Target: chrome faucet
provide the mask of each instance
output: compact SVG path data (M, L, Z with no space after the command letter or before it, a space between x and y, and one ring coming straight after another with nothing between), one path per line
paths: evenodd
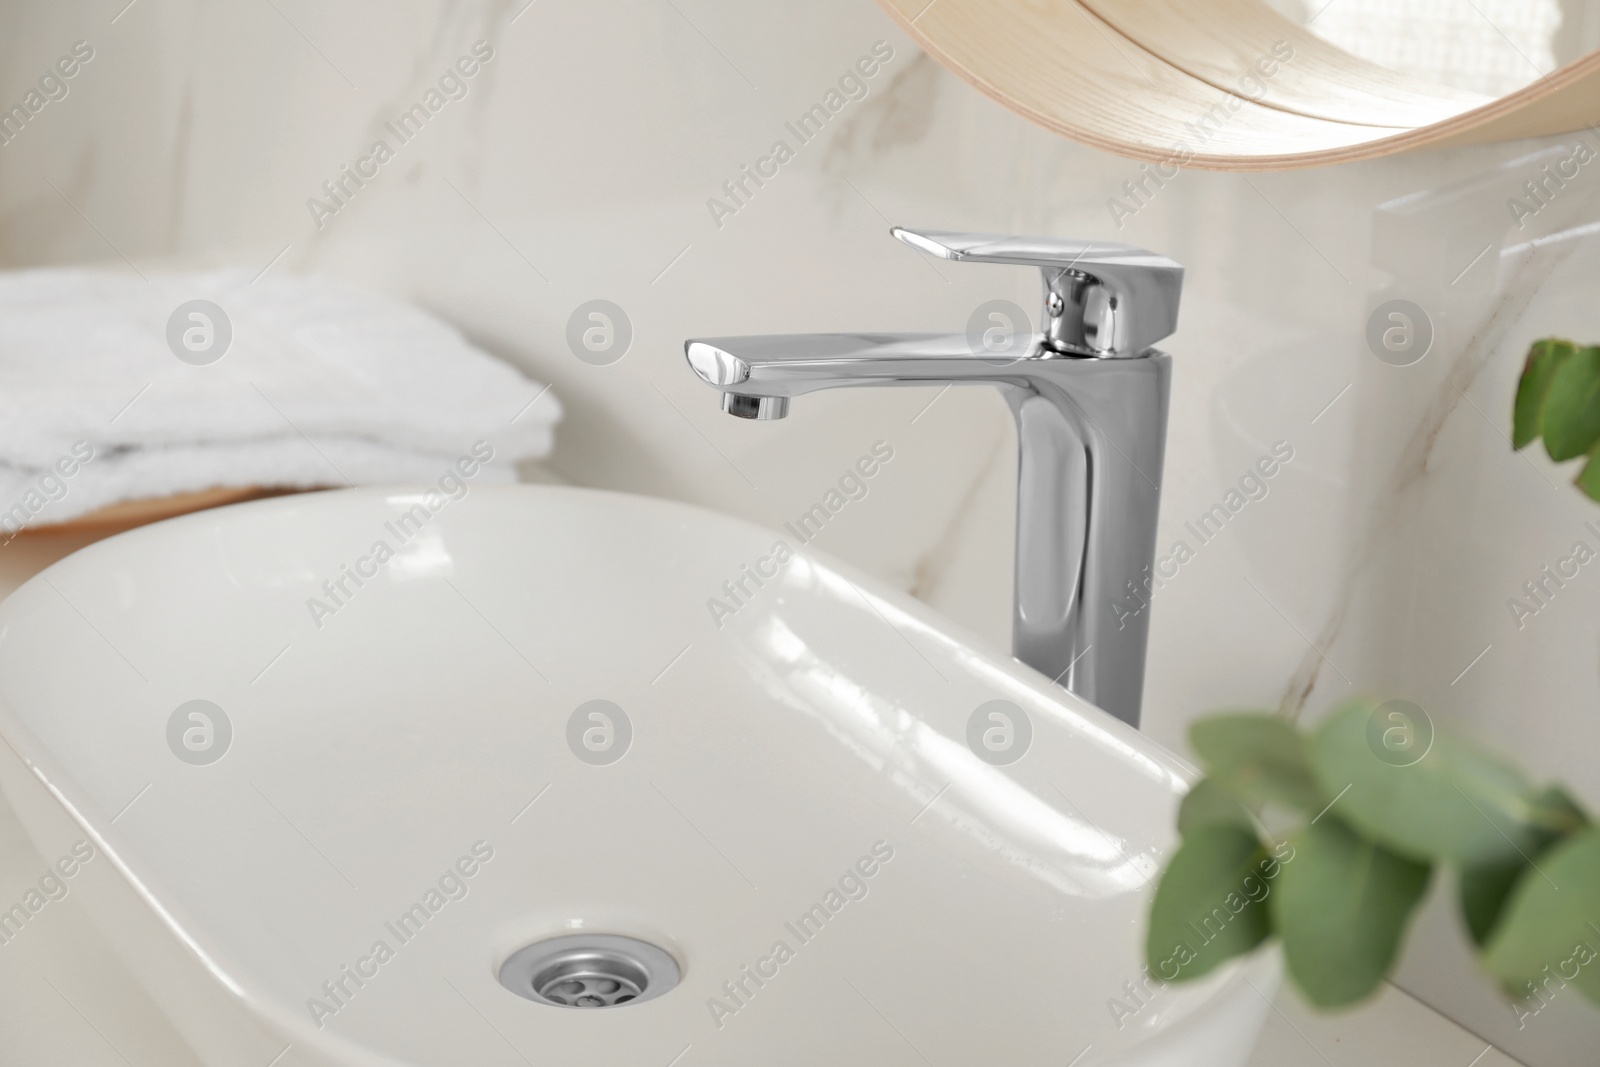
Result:
M1044 273L1043 332L992 348L985 334L823 334L712 338L686 341L685 354L694 372L722 393L722 409L741 418L765 420L787 416L790 398L821 389L867 385L993 384L1001 388L1015 416L1019 446L1013 638L1014 656L1085 699L1137 727L1140 715L1171 359L1152 347L1176 329L1183 268L1170 259L1122 244L896 229L892 235L919 249L948 260L1036 266Z

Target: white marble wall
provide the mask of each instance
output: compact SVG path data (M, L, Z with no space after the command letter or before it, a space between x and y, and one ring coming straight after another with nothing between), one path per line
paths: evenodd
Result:
M806 398L783 423L730 420L682 364L681 339L696 334L862 328L961 329L979 301L1002 295L1033 308L1037 283L1028 271L931 262L887 237L890 223L1118 239L1169 253L1189 266L1181 330L1168 344L1176 363L1161 542L1198 548L1156 599L1146 710L1148 732L1177 747L1191 718L1222 706L1280 706L1312 714L1355 690L1412 698L1446 725L1490 737L1599 807L1600 577L1584 572L1520 631L1504 601L1579 538L1599 514L1540 455L1514 456L1506 439L1513 385L1529 340L1553 332L1600 340L1595 298L1600 162L1589 166L1519 230L1505 204L1542 160L1572 138L1438 152L1335 169L1255 176L1182 173L1118 228L1107 205L1138 166L1052 137L1001 110L923 57L869 0L535 0L237 0L98 0L8 10L0 38L0 101L13 102L76 40L90 41L95 56L0 155L0 265L237 262L279 271L324 272L418 301L556 389L569 411L549 472L571 482L685 499L775 525L806 508L877 439L896 453L864 499L827 527L817 545L915 592L997 647L1008 643L1014 442L1005 405L988 390L848 391ZM1403 986L1515 1055L1541 1067L1589 1062L1600 1014L1571 994L1521 1027L1462 955L1448 902L1435 902L1402 969ZM719 227L706 203L880 39L894 49L868 89ZM467 87L319 229L306 201L357 159L479 39L495 51ZM1407 368L1379 362L1363 340L1369 310L1396 295L1424 306L1438 330L1431 353ZM576 305L600 296L627 310L635 339L620 363L591 367L567 350L565 324ZM1281 441L1294 457L1212 542L1199 547L1184 528Z

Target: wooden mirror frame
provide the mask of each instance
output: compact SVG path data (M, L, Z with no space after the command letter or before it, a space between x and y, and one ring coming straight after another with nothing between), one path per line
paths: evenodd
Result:
M935 59L1004 106L1055 132L1115 154L1175 165L1234 171L1276 170L1366 159L1411 149L1517 139L1576 131L1600 124L1600 52L1594 52L1498 100L1441 86L1356 58L1274 11L1262 0L879 0L892 16Z

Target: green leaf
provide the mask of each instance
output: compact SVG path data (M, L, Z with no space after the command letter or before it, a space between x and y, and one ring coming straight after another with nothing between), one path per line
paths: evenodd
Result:
M1592 1001L1600 1003L1600 897L1600 830L1591 828L1559 844L1537 860L1538 870L1531 869L1519 878L1500 922L1496 924L1482 960L1513 996L1526 996L1552 976L1574 985Z
M1559 787L1551 787L1535 800L1536 815L1533 819L1533 846L1526 857L1519 855L1498 861L1466 867L1459 872L1458 880L1463 916L1474 943L1481 948L1488 942L1520 877L1532 870L1544 852L1566 835L1588 825L1585 815L1572 799Z
M1600 502L1600 443L1589 453L1583 468L1573 481L1587 496Z
M1285 720L1269 714L1237 713L1202 719L1191 728L1190 741L1212 780L1246 804L1284 803L1314 814L1330 799L1322 795L1307 759L1305 741L1297 729Z
M1427 864L1415 863L1361 837L1331 814L1308 826L1291 841L1295 852L1284 862L1271 898L1274 925L1283 943L1287 968L1298 987L1311 1003L1323 1008L1350 1004L1372 993L1394 965L1407 924L1426 888L1431 870Z
M1547 452L1554 461L1566 460L1588 453L1600 440L1600 347L1584 347L1558 363L1552 372L1543 405L1542 431Z
M1235 797L1208 777L1196 783L1184 798L1180 806L1177 823L1180 834L1186 836L1203 827L1221 824L1240 827L1254 834L1255 826L1250 813Z
M1537 847L1534 822L1556 816L1539 810L1534 789L1517 771L1485 753L1442 737L1431 737L1432 729L1421 709L1409 704L1410 713L1385 711L1399 701L1376 706L1367 701L1354 701L1336 710L1312 737L1310 758L1321 786L1330 797L1338 796L1334 811L1362 834L1396 852L1424 861L1442 857L1462 865L1494 864ZM1401 715L1407 728L1424 732L1430 740L1422 755L1398 757L1384 745L1392 715Z
M1528 821L1532 829L1531 841L1525 853L1494 862L1463 868L1459 878L1463 914L1473 940L1481 947L1489 940L1519 879L1535 868L1542 856L1563 839L1589 827L1587 816L1574 800L1558 785L1545 790L1534 799L1532 814Z
M1463 917L1473 942L1480 949L1486 944L1497 925L1519 876L1529 865L1519 857L1511 861L1500 861L1463 868L1458 874L1458 888Z
M1200 828L1186 836L1162 876L1151 909L1146 951L1152 973L1167 981L1188 981L1202 976L1229 959L1251 950L1272 932L1263 873L1272 862L1253 831L1225 823Z
M1530 821L1534 826L1549 833L1550 838L1573 833L1588 827L1590 820L1579 804L1560 786L1550 786L1536 796L1533 803L1533 812Z
M1544 408L1552 376L1559 365L1578 350L1573 343L1564 339L1549 338L1536 341L1530 349L1524 371L1520 380L1514 406L1513 447L1519 450L1541 435Z

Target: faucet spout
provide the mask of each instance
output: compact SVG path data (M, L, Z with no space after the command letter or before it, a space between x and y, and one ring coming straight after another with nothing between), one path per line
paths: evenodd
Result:
M865 385L917 385L941 383L1025 381L1025 371L1007 371L1020 361L1015 358L975 358L964 335L928 333L830 334L749 336L690 340L684 346L688 363L699 377L725 394L743 398L790 398L823 389Z
M1057 324L1033 337L1020 356L977 352L964 334L886 333L749 336L689 340L684 351L694 373L722 394L723 410L746 419L784 418L792 397L838 387L985 384L1001 388L1015 419L1019 450L1012 652L1046 676L1133 726L1138 724L1142 696L1171 359L1148 345L1174 328L1181 268L1170 260L1117 245L1099 261L1090 254L1094 246L973 235L896 233L911 244L954 249L950 258L989 258L993 261L1046 266L1046 314L1058 317L1072 308L1058 296L1066 274L1078 290L1100 292L1078 303L1078 312L1101 316L1094 329ZM1165 319L1128 305L1129 295L1153 290L1162 292ZM1105 347L1081 351L1060 339L1092 335L1105 339ZM1102 285L1092 272L1103 262L1118 284ZM1111 343L1131 335L1147 346L1132 352Z

